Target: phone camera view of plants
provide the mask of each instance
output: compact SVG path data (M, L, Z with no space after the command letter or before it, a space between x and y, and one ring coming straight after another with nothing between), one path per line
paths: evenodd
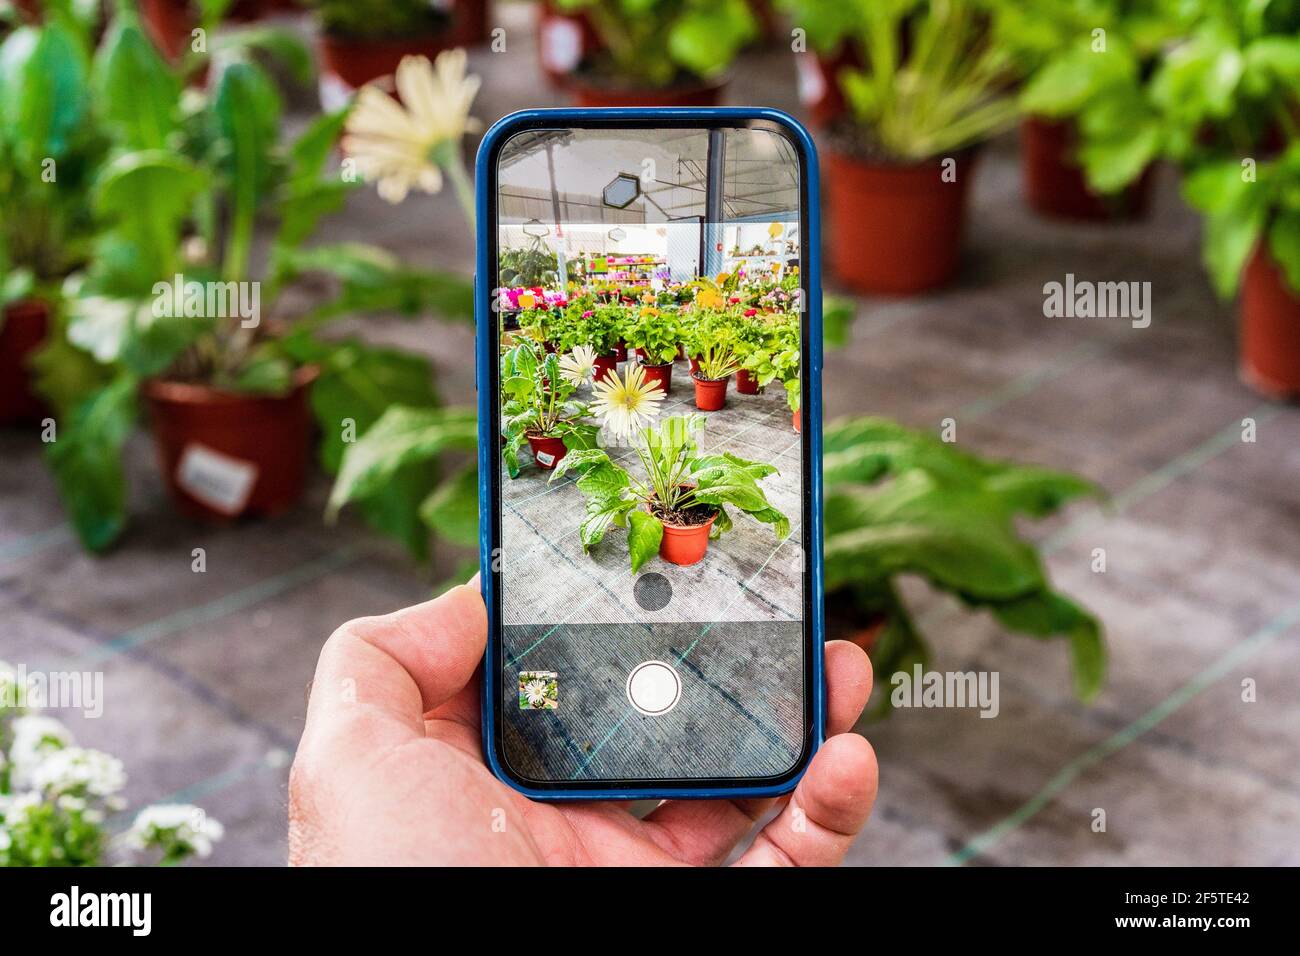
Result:
M515 774L533 780L647 779L779 776L798 764L804 744L804 576L801 411L801 197L798 151L779 129L546 129L515 135L498 159L498 275L503 677L507 687L534 671L554 672L565 692L559 706L513 708L503 715L505 752ZM636 702L628 675L644 661L666 665L674 699L652 707Z

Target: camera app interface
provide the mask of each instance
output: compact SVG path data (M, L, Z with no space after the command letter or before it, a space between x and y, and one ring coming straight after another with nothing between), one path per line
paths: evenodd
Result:
M517 778L548 782L780 778L798 765L807 743L804 452L801 436L802 245L800 153L782 130L759 124L743 128L539 129L512 136L498 154L496 206L500 528L498 559L501 610L502 754Z

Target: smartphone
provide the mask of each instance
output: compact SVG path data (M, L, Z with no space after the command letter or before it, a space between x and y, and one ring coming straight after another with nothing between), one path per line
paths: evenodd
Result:
M489 617L482 724L486 760L498 778L535 799L770 797L792 790L822 741L825 713L823 670L818 166L812 138L786 113L760 108L529 110L505 117L488 131L478 152L476 296L482 586Z

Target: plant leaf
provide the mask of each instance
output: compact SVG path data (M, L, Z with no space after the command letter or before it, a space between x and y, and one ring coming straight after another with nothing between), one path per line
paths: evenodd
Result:
M628 547L632 573L637 573L644 564L658 553L664 532L663 526L660 520L650 513L639 510L632 510L627 514L628 526Z

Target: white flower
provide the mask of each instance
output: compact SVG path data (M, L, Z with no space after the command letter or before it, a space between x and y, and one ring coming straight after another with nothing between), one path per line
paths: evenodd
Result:
M582 345L575 348L571 353L563 355L558 359L561 372L561 377L575 386L585 384L594 373L596 354L590 346Z
M346 123L342 149L356 161L358 172L367 179L377 180L379 195L391 203L401 202L412 187L434 194L443 188L438 153L449 148L458 150L466 132L477 130L481 125L467 114L481 82L477 76L466 76L467 55L461 48L440 53L434 65L425 56L404 56L397 69L395 79L400 103L371 83L361 88Z
M12 840L7 830L0 827L0 852L7 851L12 844Z
M68 747L52 752L37 766L30 781L34 787L50 794L87 794L98 797L104 797L119 792L126 784L126 775L122 762L113 756L100 751L76 747Z
M595 398L591 405L591 413L621 441L630 441L641 428L652 423L659 413L659 406L664 397L664 391L659 382L646 383L643 369L634 362L629 362L623 378L613 374L604 376L594 384Z
M146 807L139 812L125 837L128 843L138 849L169 843L177 843L191 847L199 857L205 858L211 854L214 843L220 841L224 835L224 828L221 823L208 817L202 809L188 804L160 804Z
M73 744L73 735L58 719L41 715L30 714L15 718L11 723L12 741L9 756L12 763L12 783L17 788L30 787L36 771L49 755Z
M524 693L530 705L536 706L544 703L546 699L547 687L547 682L539 679L534 679L527 682L524 687Z

